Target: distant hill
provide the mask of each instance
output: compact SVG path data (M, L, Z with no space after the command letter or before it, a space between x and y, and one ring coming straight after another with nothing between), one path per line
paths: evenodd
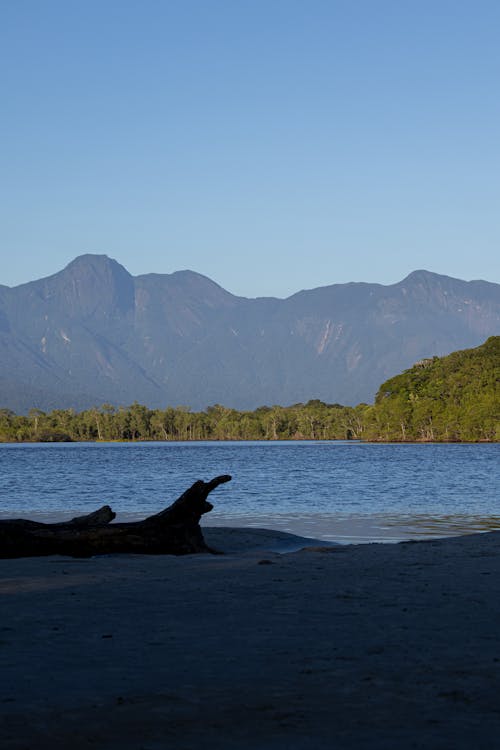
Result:
M365 415L366 426L363 437L392 440L459 440L463 441L500 440L500 335L490 338L479 348L455 352L445 357L422 360L403 373L386 381L379 389L374 406Z
M478 345L489 336L500 333L500 285L481 281L467 282L419 270L395 285L356 283L333 285L298 293L286 299L266 298L249 299L234 296L206 277L190 271L132 277L122 265L104 255L82 255L53 276L11 288L0 285L0 405L23 413L33 406L44 410L72 407L79 409L104 403L127 404L138 401L152 407L183 404L198 410L216 402L239 409L252 409L263 404L290 404L314 399L349 404L372 401L379 384L420 359Z

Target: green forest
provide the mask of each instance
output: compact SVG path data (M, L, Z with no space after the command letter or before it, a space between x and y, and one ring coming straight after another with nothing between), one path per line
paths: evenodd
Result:
M152 409L137 403L122 408L107 404L79 412L69 409L57 409L47 413L33 407L27 415L17 415L8 409L0 409L0 442L121 441L151 440L156 441L222 440L328 440L347 439L392 442L484 442L500 441L500 336L490 338L478 348L455 352L449 356L422 360L401 374L386 381L379 389L373 405L363 404L351 407L314 400L289 406L263 406L253 411L239 411L220 405L209 406L205 411L195 412L184 406Z

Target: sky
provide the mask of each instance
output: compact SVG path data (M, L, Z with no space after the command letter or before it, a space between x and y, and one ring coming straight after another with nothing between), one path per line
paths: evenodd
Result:
M285 297L301 289L351 281L394 283L420 268L460 278L500 281L500 2L483 0L301 0L105 0L0 0L0 284L11 286L54 273L82 253L104 253L122 263L133 275L190 269L205 274L236 295Z

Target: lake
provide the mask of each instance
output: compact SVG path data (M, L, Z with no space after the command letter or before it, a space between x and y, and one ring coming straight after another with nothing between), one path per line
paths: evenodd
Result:
M403 539L450 535L500 528L499 468L500 448L499 444L374 444L336 441L312 442L257 442L0 444L0 517L23 517L38 520L60 520L91 511L104 504L111 504L119 520L135 520L157 512L177 498L196 479L207 480L219 474L232 474L233 480L210 495L216 509L202 518L202 524L268 527L325 540L343 542L398 541Z

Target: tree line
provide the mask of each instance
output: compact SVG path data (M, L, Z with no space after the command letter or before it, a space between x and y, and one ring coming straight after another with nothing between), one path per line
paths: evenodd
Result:
M335 439L358 438L361 421L357 417L363 407L350 408L339 405L327 405L320 401L311 401L305 405L261 407L253 411L239 411L219 405L210 406L205 411L195 412L183 406L160 409L150 409L138 403L125 407L115 407L109 404L79 412L57 409L47 413L34 408L25 416L17 415L4 409L0 411L0 439L15 441L122 441L145 440L181 441L198 440L240 440Z
M130 441L141 440L164 441L217 440L327 440L351 439L373 441L427 442L436 441L500 441L500 337L492 337L479 348L454 353L446 357L423 360L402 374L388 380L380 387L373 405L363 404L351 407L314 400L289 406L263 406L252 411L240 411L217 404L197 413L184 406L152 409L138 403L125 407L118 407L108 404L78 412L71 409L56 409L47 413L33 407L27 415L18 415L7 409L0 409L0 441L19 442L82 441Z

